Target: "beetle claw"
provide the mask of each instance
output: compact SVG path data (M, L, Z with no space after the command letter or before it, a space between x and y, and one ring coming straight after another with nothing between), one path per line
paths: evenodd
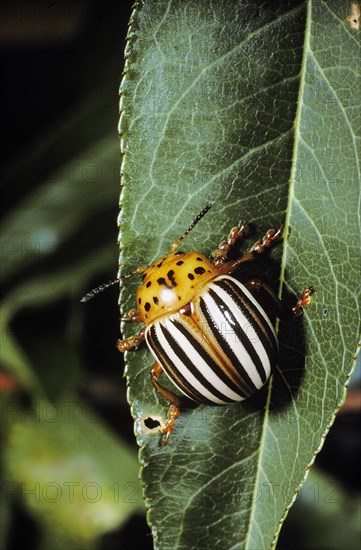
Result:
M169 408L167 415L167 419L161 429L161 433L166 434L166 436L163 441L163 446L166 446L168 444L170 437L173 432L175 423L175 421L180 415L180 409L176 405L172 404Z
M273 228L269 229L266 234L261 241L256 242L251 249L251 252L259 254L263 253L267 249L280 239L283 233L284 229L284 225L281 225L277 231Z
M296 304L292 309L292 315L296 317L301 316L303 313L304 308L308 306L310 304L311 300L311 296L314 292L314 291L313 287L307 287L301 294Z

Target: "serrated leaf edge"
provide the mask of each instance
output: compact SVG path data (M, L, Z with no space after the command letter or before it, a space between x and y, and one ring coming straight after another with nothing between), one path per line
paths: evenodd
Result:
M356 361L361 349L361 339L354 355L352 366L346 381L343 387L343 395L338 403L329 423L326 428L321 437L321 440L318 448L313 453L311 461L306 465L305 474L299 485L295 488L293 496L289 504L285 509L273 538L271 545L271 550L275 550L280 532L284 522L299 493L307 478L310 470L314 463L317 455L321 451L328 433L331 428L340 409L344 403L346 398L348 386L352 374L356 366Z
M120 182L121 190L119 204L120 213L117 220L119 231L118 237L119 255L120 256L118 278L122 267L121 259L122 247L122 231L121 227L122 213L122 200L126 186L125 177L125 171L127 159L127 151L124 138L126 133L125 114L125 110L123 106L123 96L124 98L123 86L127 79L127 75L129 68L129 58L131 54L132 47L136 40L135 32L138 27L138 19L140 15L142 0L136 0L133 7L128 26L124 56L125 60L124 64L123 75L119 89L119 122L118 131L120 139L120 150L122 158L120 170ZM158 537L157 532L152 523L150 516L152 508L147 503L147 498L146 494L148 487L142 475L144 468L148 466L149 462L145 459L144 452L146 445L139 442L140 433L137 429L138 416L135 411L134 404L130 396L130 390L129 379L127 375L128 368L125 355L125 366L124 375L126 379L126 384L127 390L126 395L128 403L130 407L130 412L134 422L134 431L139 448L138 453L138 458L140 466L139 474L139 478L141 482L142 494L146 511L146 519L152 534L154 549L157 550L158 546ZM122 290L119 295L119 305L121 302Z

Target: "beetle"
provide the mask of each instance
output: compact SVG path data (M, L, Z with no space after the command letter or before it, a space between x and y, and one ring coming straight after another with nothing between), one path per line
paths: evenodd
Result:
M170 404L166 420L160 430L165 436L163 444L167 444L180 414L182 400L181 396L159 384L158 378L164 372L181 394L193 403L213 405L226 405L242 401L260 389L267 381L276 365L278 357L278 344L276 332L268 315L255 294L261 291L271 301L277 316L284 317L285 309L273 290L266 283L254 279L243 284L231 275L240 265L261 256L281 239L284 229L283 225L277 230L272 228L243 255L235 259L229 259L237 243L246 235L250 223L244 222L238 227L233 227L228 236L213 252L211 260L197 251L183 252L178 250L180 244L212 206L208 204L196 217L180 238L172 244L169 253L158 259L148 267L141 266L121 278L101 286L87 294L81 301L86 301L105 288L136 274L142 274L142 282L136 292L136 307L120 320L127 322L144 323L137 333L123 340L117 340L117 348L122 352L136 349L145 341L155 360L150 372L152 385ZM310 302L313 290L310 286L304 290L289 313L293 316L299 316Z

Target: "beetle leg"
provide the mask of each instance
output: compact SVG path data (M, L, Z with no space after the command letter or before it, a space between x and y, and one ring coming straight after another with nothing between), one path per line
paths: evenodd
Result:
M141 322L142 320L141 316L139 311L135 309L131 309L126 316L121 316L120 320L124 322Z
M262 254L272 246L280 239L282 235L284 230L283 224L277 231L272 228L268 230L261 240L256 242L251 248L251 249L238 259L223 262L217 265L217 259L214 263L215 267L219 269L219 274L227 274L231 273L237 269L240 264L253 260L255 260L258 256Z
M169 441L170 436L173 432L175 421L180 415L180 408L175 405L170 405L167 415L167 419L164 425L161 429L162 433L167 435L166 436L163 442L163 446L167 445Z
M165 399L174 405L178 407L180 406L180 398L176 394L160 385L157 380L160 375L163 371L161 366L157 361L153 366L150 372L152 385Z
M235 245L237 241L245 236L245 229L249 228L249 223L245 221L242 224L240 228L236 227L232 228L230 232L226 241L221 242L217 248L211 254L214 259L214 265L217 267L224 264L228 259L228 255L230 251Z
M167 415L167 419L161 429L161 432L166 435L162 445L167 445L169 441L170 436L173 432L175 421L180 415L180 398L176 394L160 385L157 380L160 375L163 371L162 367L159 363L155 362L150 372L152 385L167 401L171 403Z
M291 316L296 317L302 315L304 308L308 306L311 300L311 294L313 293L313 289L310 287L305 289L301 294L295 306L293 306L290 310L286 308L270 286L263 282L256 279L249 281L244 285L252 292L257 291L262 291L266 294L273 306L276 312L277 317L281 319L287 319Z
M314 291L315 290L311 287L307 287L301 294L296 304L292 309L291 311L293 316L297 317L298 316L302 315L303 311L303 309L309 305L311 301L311 296Z
M257 241L251 248L250 252L254 254L261 254L263 253L276 242L280 239L282 235L284 230L284 226L282 224L277 231L273 228L269 229L263 237L261 241Z
M128 351L132 349L137 349L142 342L143 342L145 335L145 331L146 327L144 325L137 333L133 335L126 339L122 340L118 339L116 345L116 346L120 352L123 352Z

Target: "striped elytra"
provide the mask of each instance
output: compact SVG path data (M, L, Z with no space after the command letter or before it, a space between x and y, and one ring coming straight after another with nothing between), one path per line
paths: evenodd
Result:
M245 286L232 277L224 274L213 279L203 286L192 299L190 311L186 313L179 312L157 318L146 327L145 338L151 352L176 387L190 399L199 403L218 405L225 405L243 400L262 387L266 383L277 360L278 350L277 338L272 324L266 313Z

